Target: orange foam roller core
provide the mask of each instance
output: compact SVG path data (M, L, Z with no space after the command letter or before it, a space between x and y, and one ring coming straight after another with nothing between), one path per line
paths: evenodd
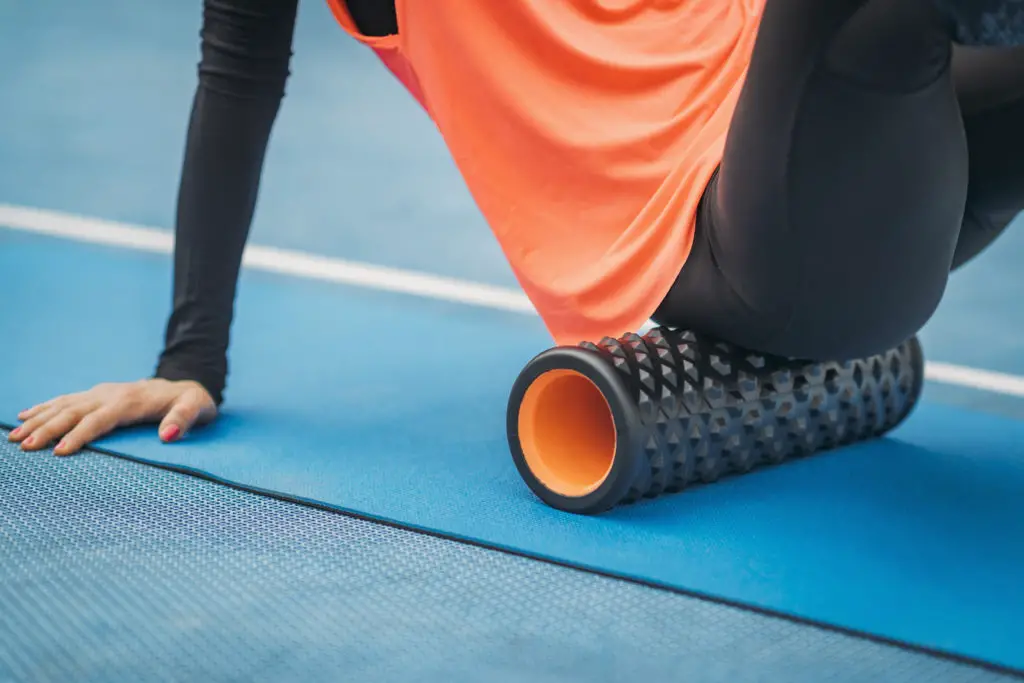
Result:
M563 496L581 497L597 489L609 475L616 455L616 430L612 412L607 400L595 384L583 374L570 370L559 369L546 372L537 378L527 390L521 403L518 424L519 436L524 458L531 471L550 490Z

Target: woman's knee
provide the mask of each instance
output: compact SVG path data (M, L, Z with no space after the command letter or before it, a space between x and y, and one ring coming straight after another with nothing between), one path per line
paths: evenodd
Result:
M202 86L226 95L249 99L280 99L284 96L285 86L289 73L298 0L204 0L203 23L201 34L201 61L199 65L199 78Z

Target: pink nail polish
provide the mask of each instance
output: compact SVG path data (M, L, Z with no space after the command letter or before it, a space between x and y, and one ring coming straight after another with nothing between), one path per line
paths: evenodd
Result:
M164 441L171 441L177 438L180 434L180 430L178 426L174 425L171 425L166 428L161 436Z
M9 435L11 437L17 437L20 433L21 432L21 428L20 427L12 430Z
M62 450L65 446L66 445L64 440L61 440L57 445L54 450Z
M23 446L32 446L34 442L34 436L30 436L22 442Z

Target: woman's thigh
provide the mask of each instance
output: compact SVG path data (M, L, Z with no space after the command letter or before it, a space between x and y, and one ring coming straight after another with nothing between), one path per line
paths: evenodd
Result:
M968 187L967 146L950 67L950 25L927 0L768 0L747 79L730 129L720 170L709 186L699 215L698 244L656 317L665 324L691 327L758 351L805 358L840 359L877 353L913 335L933 312L944 292L960 229Z

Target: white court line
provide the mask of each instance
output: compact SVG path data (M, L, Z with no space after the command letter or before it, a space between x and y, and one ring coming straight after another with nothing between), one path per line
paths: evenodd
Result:
M528 297L518 290L462 281L454 279L263 246L247 245L243 257L243 265L254 269L304 278L352 285L516 312L536 313ZM166 231L40 209L0 204L0 226L77 241L157 253L170 254L173 250L173 235Z
M1008 374L989 371L939 362L927 361L925 375L927 380L948 384L957 385L990 392L1019 397L1024 397L1024 377Z
M529 299L519 290L349 261L263 246L247 245L242 264L253 269L304 278L345 284L515 312L537 314ZM173 236L167 231L47 210L0 204L0 226L82 242L167 254L173 252ZM926 365L927 380L1024 398L1024 377L938 362L929 361Z

